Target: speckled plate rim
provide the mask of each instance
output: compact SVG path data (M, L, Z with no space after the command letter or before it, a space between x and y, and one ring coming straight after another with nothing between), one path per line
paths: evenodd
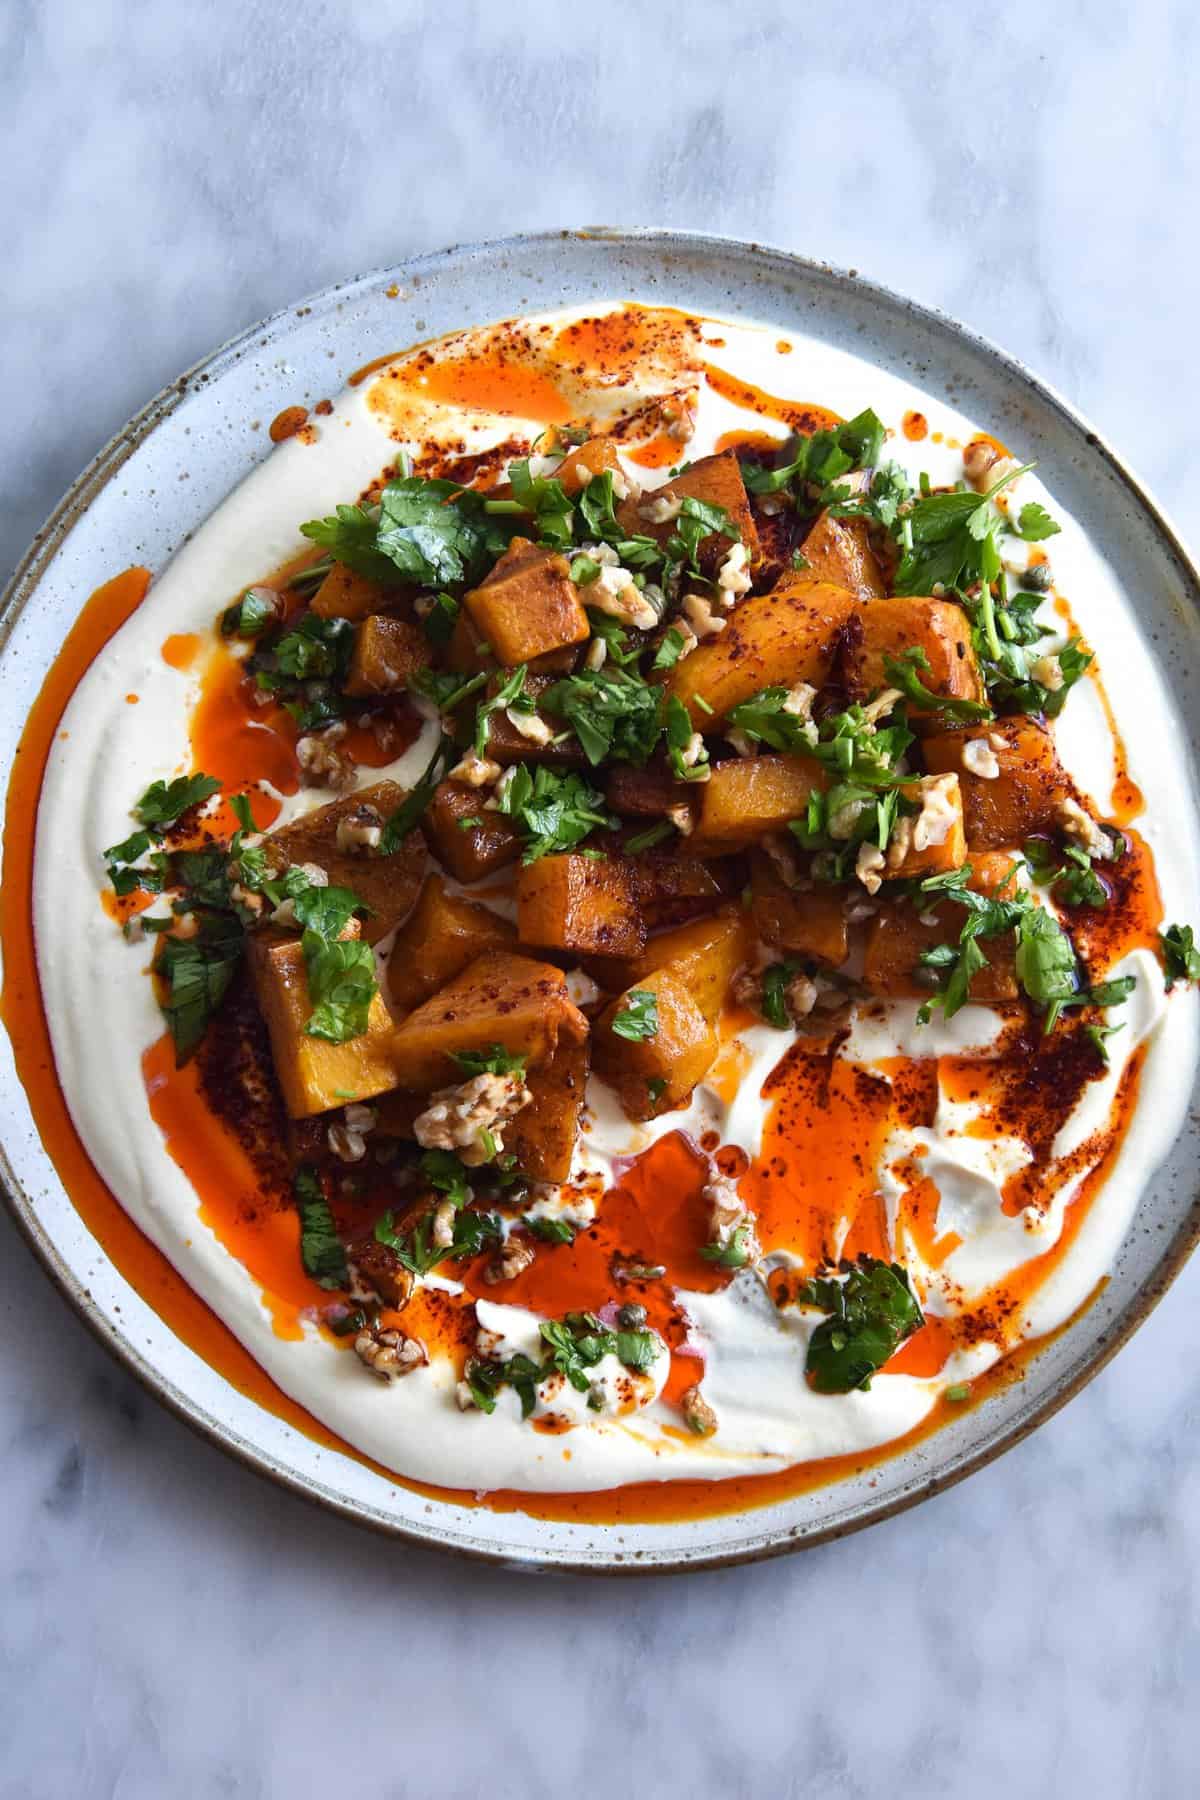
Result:
M1098 1373L1154 1308L1200 1239L1200 1195L1195 1184L1195 1119L1147 1186L1148 1199L1166 1184L1170 1229L1119 1297L1107 1289L1077 1326L1034 1361L1029 1377L876 1470L782 1504L678 1526L567 1527L433 1501L372 1476L382 1494L351 1493L346 1476L363 1465L321 1447L244 1399L175 1338L123 1282L91 1239L90 1251L125 1304L118 1317L64 1251L64 1219L84 1230L53 1171L48 1196L57 1208L57 1232L40 1210L44 1202L16 1172L6 1103L0 1154L0 1189L19 1230L55 1285L101 1343L177 1417L258 1474L360 1524L404 1540L511 1567L598 1573L667 1573L758 1560L839 1538L915 1505L983 1467L1047 1420ZM772 247L704 234L601 228L524 235L438 251L325 289L240 333L164 389L97 454L42 526L0 600L0 657L7 663L15 631L75 529L137 451L163 429L189 398L219 385L257 352L279 350L305 319L318 319L444 278L468 288L524 259L532 266L525 306L469 304L462 316L435 329L608 295L723 311L706 289L724 279L825 313L789 321L821 335L833 299L851 316L862 307L894 321L895 330L958 352L1012 396L1009 411L1058 426L1087 465L1089 482L1102 474L1140 519L1164 577L1158 626L1172 641L1156 658L1180 713L1195 783L1197 748L1186 710L1188 668L1200 670L1200 571L1162 510L1112 448L1060 395L995 345L942 314L849 272ZM262 401L265 417L296 398L295 370L263 359L262 373L275 399ZM134 1340L146 1324L158 1324L183 1366L172 1373ZM0 1032L0 1101L23 1103L6 1037ZM418 321L391 334L386 351L426 334ZM261 441L224 480L227 492L262 452ZM908 357L909 373L937 391L930 364ZM767 320L743 295L725 314ZM613 275L595 288L583 278L588 262ZM644 264L640 285L619 273L630 261ZM107 574L140 557L113 550ZM236 1424L230 1410L249 1410L250 1431ZM540 287L566 259L559 286ZM367 355L347 361L334 386Z

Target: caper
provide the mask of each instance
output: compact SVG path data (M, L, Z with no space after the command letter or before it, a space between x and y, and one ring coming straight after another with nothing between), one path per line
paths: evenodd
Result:
M1037 592L1045 592L1051 587L1053 578L1051 569L1048 561L1028 566L1021 578L1022 584L1026 589Z
M645 1325L648 1315L646 1307L638 1303L630 1303L622 1306L617 1312L617 1323L623 1329L633 1330L641 1328Z

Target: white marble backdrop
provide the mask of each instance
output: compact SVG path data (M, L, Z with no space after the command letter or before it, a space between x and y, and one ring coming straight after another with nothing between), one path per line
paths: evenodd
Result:
M663 223L768 239L867 273L964 318L1042 371L1096 419L1200 541L1195 331L1200 110L1200 15L1182 0L1011 0L1002 8L966 5L642 4L317 4L310 0L10 0L0 12L0 218L4 246L0 565L5 571L85 459L161 384L249 321L335 278L449 242L565 223ZM1199 1263L1113 1366L1034 1439L951 1493L862 1537L783 1563L676 1581L531 1580L449 1563L374 1540L260 1484L170 1419L94 1347L0 1217L0 1800L347 1794L501 1800L588 1792L874 1799L886 1795L1169 1800L1195 1792L1200 1634Z

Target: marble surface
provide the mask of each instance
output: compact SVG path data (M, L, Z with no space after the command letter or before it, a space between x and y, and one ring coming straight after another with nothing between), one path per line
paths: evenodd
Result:
M266 0L206 8L173 0L15 0L0 16L0 216L6 248L0 568L6 571L77 468L151 393L218 341L325 282L442 243L564 223L663 223L772 240L868 273L964 318L1046 374L1120 445L1196 543L1200 536L1193 314L1200 256L1190 229L1200 166L1200 14L1175 0L1120 10L1083 0L954 9L903 1L842 15L776 0L749 7L403 5ZM542 1796L601 1783L617 1792L850 1797L891 1794L1164 1797L1194 1792L1200 1661L1200 1386L1196 1364L1199 1261L1110 1369L1039 1434L963 1486L867 1535L783 1563L680 1580L536 1580L456 1565L375 1540L263 1486L162 1412L91 1343L0 1217L0 1798L305 1795L366 1785L378 1796Z

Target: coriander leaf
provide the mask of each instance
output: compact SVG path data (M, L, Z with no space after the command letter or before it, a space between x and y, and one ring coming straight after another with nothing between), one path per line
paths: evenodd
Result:
M482 758L486 754L489 732L489 721L494 712L512 706L523 698L527 671L526 664L521 664L515 668L501 684L493 695L478 704L476 714L474 745L476 754Z
M381 497L376 548L403 578L424 586L439 587L460 583L479 573L488 551L487 539L475 510L479 496L462 498L467 492L451 482L412 476L386 484Z
M1017 522L1009 526L1016 535L1027 541L1041 541L1059 533L1061 528L1039 502L1029 502L1022 507Z
M981 702L939 694L930 690L921 679L921 672L930 673L930 664L923 649L913 645L896 658L884 653L883 661L885 677L890 684L900 690L909 701L922 708L932 710L945 720L963 722L992 719L991 707Z
M1177 983L1200 981L1200 950L1196 947L1193 928L1188 925L1172 924L1159 934L1160 946L1166 975L1165 988L1170 992Z
M194 1053L229 986L243 947L243 932L234 920L218 918L206 921L192 939L161 936L153 968L160 986L160 1004L173 1038L177 1066L182 1066Z
M359 940L328 940L309 928L301 939L307 971L309 995L313 1010L304 1027L305 1034L336 1043L348 1042L367 1030L371 1003L377 992L374 956L370 946Z
M746 1221L737 1225L725 1243L715 1242L702 1247L698 1253L703 1259L718 1267L737 1270L748 1266L752 1259L749 1244L751 1233L750 1223Z
M655 653L651 667L656 671L669 669L675 666L684 648L686 640L677 626L671 625L665 633Z
M251 588L245 591L239 600L226 608L221 617L220 626L222 635L226 637L235 636L244 640L254 640L274 624L280 609L275 595L268 590Z
M564 549L572 545L574 509L559 480L553 477L531 476L529 458L511 462L508 472L513 499L522 510L533 515L539 542L557 549Z
M831 1315L818 1325L809 1342L806 1365L810 1385L819 1393L834 1394L869 1388L872 1376L886 1363L904 1341L924 1324L924 1318L903 1266L863 1256L844 1279L809 1282L802 1303L820 1306Z
M300 1248L303 1267L324 1289L337 1290L345 1288L349 1280L346 1252L339 1236L317 1172L310 1165L303 1165L297 1170L293 1184L294 1197L300 1215L301 1231Z
M659 1025L657 994L649 990L631 989L624 995L619 1008L614 1014L611 1021L611 1030L617 1035L629 1041L647 1040L657 1035Z
M528 864L547 854L571 850L597 828L611 828L615 822L604 810L603 797L575 772L562 774L540 764L532 775L527 764L518 764L499 795L499 812L511 818L528 840L523 859Z
M339 505L331 516L306 522L300 526L301 535L322 546L334 560L375 581L392 582L396 581L396 571L390 559L377 546L379 507Z
M460 611L460 603L451 595L445 592L438 592L432 599L421 620L424 633L431 643L439 647L446 646L453 635Z
M653 1331L642 1329L618 1330L616 1334L616 1355L623 1365L636 1371L647 1372L654 1364L661 1353L661 1341Z
M1051 1030L1063 1003L1075 995L1078 984L1076 959L1070 940L1056 919L1042 906L1029 906L1017 921L1016 973L1023 989L1036 1004L1047 1008L1046 1031Z
M687 706L675 695L671 695L666 704L666 738L669 758L676 780L692 782L707 780L710 774L710 763L707 748L701 739L698 754L690 761L685 761L685 754L690 756L694 746L692 741L699 736L694 732Z
M174 823L184 812L206 800L220 789L222 783L218 779L202 773L195 773L189 776L178 777L168 782L156 781L146 791L133 809L135 815L143 825L162 831Z
M567 677L551 686L541 698L544 711L567 720L590 762L595 766L607 760L628 762L641 767L648 760L661 736L659 691L626 670L601 668Z

